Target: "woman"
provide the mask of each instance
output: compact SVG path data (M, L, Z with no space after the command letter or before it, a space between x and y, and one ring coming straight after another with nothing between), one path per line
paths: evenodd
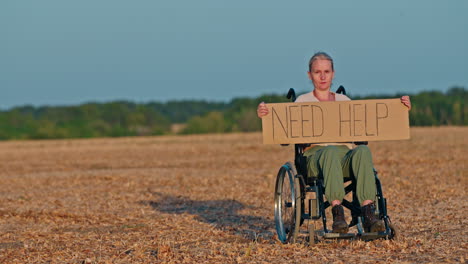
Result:
M354 148L348 144L340 143L329 143L325 144L314 144L304 150L304 154L307 158L307 166L309 175L316 175L324 179L325 191L326 199L332 204L333 223L332 228L334 233L348 233L348 225L345 220L343 207L341 203L345 195L343 177L353 177L356 182L356 194L361 205L361 210L364 217L364 221L363 225L367 232L376 232L385 230L384 223L375 216L375 208L374 201L376 194L376 189L372 158L369 148L364 145L360 145ZM318 52L312 56L309 62L309 70L307 73L309 78L312 82L314 87L314 91L299 96L295 102L345 101L350 100L347 96L331 92L330 90L334 76L334 68L332 59L326 52ZM261 118L270 112L263 101L258 107L257 112L258 117ZM400 101L411 110L411 104L409 96L403 96Z

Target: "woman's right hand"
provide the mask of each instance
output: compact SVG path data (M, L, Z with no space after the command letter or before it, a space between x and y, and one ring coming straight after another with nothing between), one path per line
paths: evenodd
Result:
M260 119L261 118L265 116L269 113L269 109L268 108L264 102L262 102L258 105L257 110L257 115Z

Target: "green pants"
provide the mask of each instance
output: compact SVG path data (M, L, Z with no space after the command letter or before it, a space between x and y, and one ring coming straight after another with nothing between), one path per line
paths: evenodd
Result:
M344 186L344 178L351 178L355 181L356 187L356 194L360 204L366 200L370 200L374 201L376 196L376 191L375 178L373 168L372 156L368 147L364 145L360 145L351 150L347 147L343 145L331 145L329 146L316 146L306 151L303 155L307 157L307 165L309 177L312 175L323 178L325 189L325 194L326 198L330 203L335 200L343 201L345 195Z

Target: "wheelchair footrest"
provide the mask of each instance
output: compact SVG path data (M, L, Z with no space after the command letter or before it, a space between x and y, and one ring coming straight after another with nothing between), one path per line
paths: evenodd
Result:
M389 235L385 232L370 232L368 233L364 233L360 235L360 239L365 240L372 240L376 239L383 238L387 237Z
M356 237L356 234L352 233L325 233L323 237L327 239L351 239Z
M353 239L355 238L367 241L369 240L373 240L386 237L389 235L385 232L371 232L367 233L364 233L359 235L358 233L325 233L323 234L323 238L328 239Z

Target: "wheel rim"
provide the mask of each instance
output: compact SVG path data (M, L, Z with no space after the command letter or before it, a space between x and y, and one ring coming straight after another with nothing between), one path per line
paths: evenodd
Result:
M287 243L293 231L295 223L295 213L296 201L295 199L296 195L294 185L294 173L291 166L288 164L284 164L281 168L278 174L276 185L275 202L275 220L277 232L279 240L283 243Z

